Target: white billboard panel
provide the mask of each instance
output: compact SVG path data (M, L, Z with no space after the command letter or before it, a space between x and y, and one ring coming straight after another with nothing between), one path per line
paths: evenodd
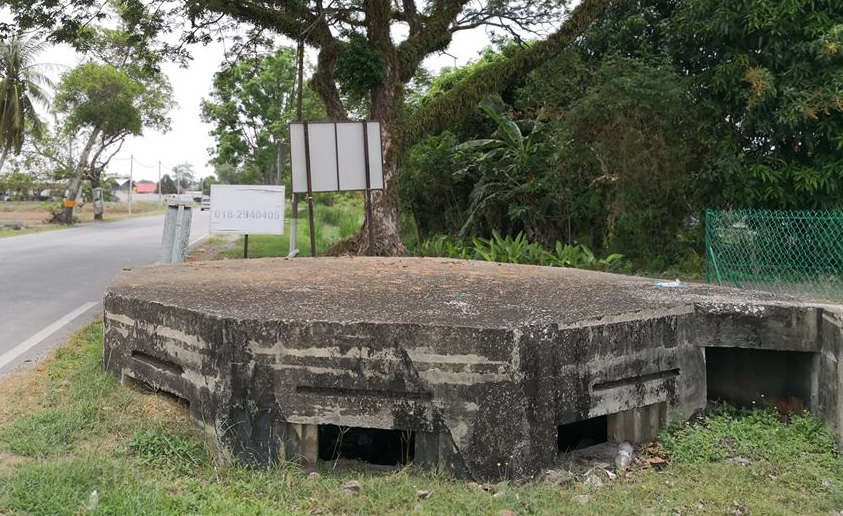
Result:
M312 192L347 191L366 190L366 153L368 149L368 157L370 189L383 189L383 173L380 122L312 122L307 124L307 146L310 162ZM292 183L294 193L307 193L307 167L305 139L305 123L291 123L290 128ZM364 124L368 139L364 142Z
M367 122L368 140L368 150L370 158L370 189L384 189L383 178L383 166L381 140L380 123L376 122Z
M293 191L298 194L301 191L296 189L298 185L304 185L304 192L306 192L307 177L306 172L305 155L304 128L303 124L290 124L291 162Z
M313 192L332 192L338 190L337 142L335 125L326 123L309 123L308 128L308 137L310 153L311 181Z
M253 185L211 185L210 216L210 233L243 234L284 234L285 186Z
M365 166L365 150L363 144L363 124L356 123L352 124L337 124L338 155L340 168L343 172L340 177L339 190L344 191L362 190L366 189Z

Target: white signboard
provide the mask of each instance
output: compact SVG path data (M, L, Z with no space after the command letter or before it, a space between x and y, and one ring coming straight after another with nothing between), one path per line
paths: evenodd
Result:
M305 140L305 123L290 123L291 160L292 168L292 185L294 193L307 193L307 159L309 154L312 192L327 192L365 190L367 186L366 172L368 159L369 180L368 189L383 189L383 169L380 122L306 122L307 144Z
M285 186L249 185L211 185L210 214L210 233L247 234L283 234L284 225L285 191Z

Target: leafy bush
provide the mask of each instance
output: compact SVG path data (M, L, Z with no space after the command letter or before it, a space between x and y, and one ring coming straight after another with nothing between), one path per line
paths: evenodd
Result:
M534 121L518 123L512 120L491 101L487 100L480 103L480 109L498 125L491 138L470 140L455 147L455 152L468 152L471 157L466 166L456 174L472 177L474 186L470 194L467 214L459 233L460 237L475 231L485 233L492 229L502 229L506 232L523 231L533 240L549 243L564 222L560 216L565 213L564 196L555 157L555 140L550 126Z
M580 268L605 269L622 265L623 255L615 253L603 258L597 258L589 248L583 245L566 245L557 241L554 248L550 250L535 242L530 242L521 231L514 238L510 236L503 237L497 231L493 231L493 236L489 239L473 237L470 244L466 245L461 241L442 235L426 240L420 244L416 251L416 255L469 259L506 263Z

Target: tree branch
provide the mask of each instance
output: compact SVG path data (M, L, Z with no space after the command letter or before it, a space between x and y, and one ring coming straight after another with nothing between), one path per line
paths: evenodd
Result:
M418 28L414 33L411 26L411 32L407 39L398 46L397 52L400 69L399 77L402 82L409 82L415 74L418 67L425 57L433 52L445 50L451 42L452 34L451 25L469 0L436 0L431 14L416 21Z
M610 4L620 0L583 0L572 12L570 16L557 31L545 40L523 48L511 58L490 64L481 68L454 88L431 99L421 107L409 122L401 145L410 146L428 134L437 134L459 121L471 115L476 109L478 103L489 95L503 90L562 51L585 31L597 17L601 15Z

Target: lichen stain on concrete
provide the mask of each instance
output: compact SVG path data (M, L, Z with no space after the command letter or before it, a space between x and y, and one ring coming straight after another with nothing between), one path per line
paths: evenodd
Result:
M191 415L237 457L257 465L314 455L303 426L325 424L415 432L416 462L448 469L459 477L486 480L531 478L556 460L557 426L607 414L613 440L651 437L670 418L685 418L706 403L705 347L731 347L799 351L817 354L811 409L838 430L843 422L837 362L842 341L840 307L806 304L790 297L697 285L676 289L657 289L650 280L589 271L450 260L406 258L298 258L194 263L123 271L112 283L105 296L105 368L120 376L136 378L189 400Z

